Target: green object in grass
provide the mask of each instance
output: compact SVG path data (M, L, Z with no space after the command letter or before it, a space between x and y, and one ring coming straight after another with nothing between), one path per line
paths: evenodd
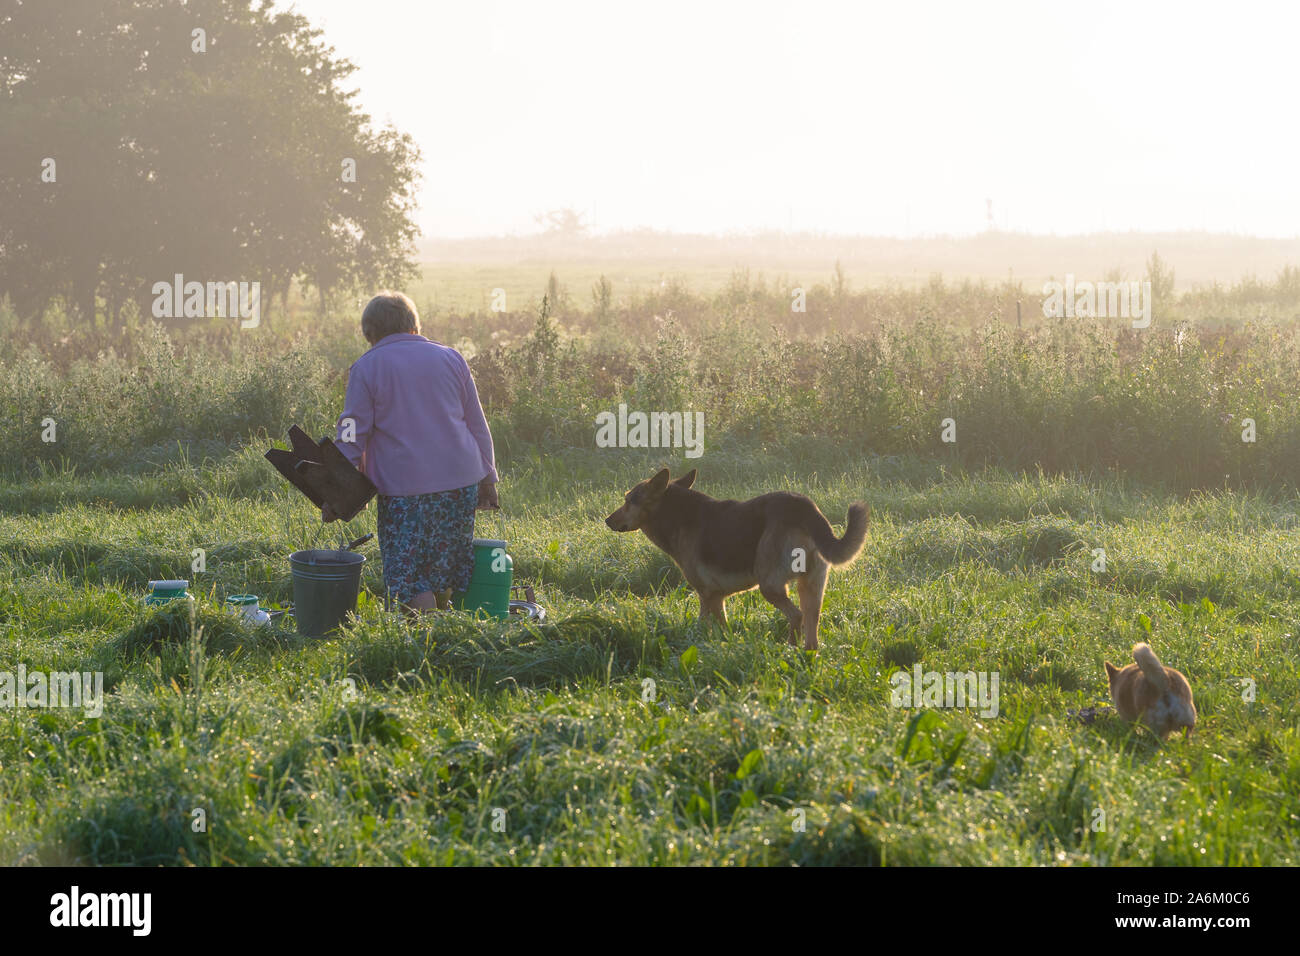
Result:
M473 542L474 548L474 566L470 585L466 591L453 595L453 605L458 609L473 612L481 610L492 616L503 619L509 618L510 594L513 581L513 560L506 551L507 544L505 540L475 538Z
M188 580L158 580L149 582L150 592L144 599L145 606L151 606L164 605L176 600L185 600L191 597L187 590L188 586Z

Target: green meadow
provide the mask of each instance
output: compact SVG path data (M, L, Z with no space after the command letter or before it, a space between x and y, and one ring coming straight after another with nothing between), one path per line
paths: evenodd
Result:
M807 491L839 526L852 499L871 502L874 522L863 557L831 577L817 655L785 645L783 618L754 592L730 600L731 630L699 631L694 598L668 560L640 535L614 535L600 520L659 459L591 451L518 464L502 484L516 578L533 583L549 613L545 624L501 623L452 612L415 625L385 610L374 545L357 620L334 639L304 640L288 628L247 629L217 609L224 594L252 591L271 603L291 600L286 554L331 539L307 504L271 477L257 449L126 478L57 474L0 488L0 641L28 670L104 672L103 713L15 708L0 713L0 862L229 865L234 864L1295 864L1300 857L1297 620L1300 557L1293 499L1229 492L1171 496L1108 482L951 471L933 464L807 449L786 462L727 448L701 458L698 488L725 498L781 489ZM1087 725L1069 712L1105 703L1103 660L1122 661L1139 638L1191 677L1201 720L1194 735L1163 743L1105 713ZM890 675L920 664L925 671L998 673L997 716L971 708L893 706ZM197 607L148 612L140 603L148 578L190 576ZM195 547L206 550L207 573L183 575ZM347 532L374 530L369 510ZM1106 549L1106 571L1095 571L1094 548Z
M1295 308L1283 283L1223 300L1224 327L1197 316L1206 299L1180 299L1181 324L1158 320L1148 335L1089 321L1009 328L972 292L939 282L911 292L821 288L789 328L766 325L790 300L738 276L720 291L674 290L608 309L523 301L505 315L479 311L426 315L428 335L466 348L496 438L505 526L517 582L532 584L549 615L542 624L442 613L414 623L385 608L377 545L371 542L356 619L330 639L301 639L290 621L250 629L221 610L226 595L253 592L268 606L292 602L288 554L374 531L374 505L343 529L331 526L261 458L293 422L320 436L340 412L346 367L363 348L354 317L238 334L227 328L25 326L0 308L0 416L10 443L0 476L0 864L473 864L1288 865L1300 862L1300 541L1295 476L1300 450L1299 340L1294 323L1246 321L1256 299ZM630 486L662 466L699 469L698 489L722 499L784 489L808 493L840 531L850 502L869 502L873 521L862 557L831 575L816 655L786 645L784 618L755 592L729 600L730 628L699 629L696 599L669 560L640 534L615 535L602 522ZM1103 660L1124 664L1139 639L1190 677L1200 718L1195 733L1163 742L1109 713ZM638 410L704 410L704 451L594 447L594 416L623 402ZM27 706L4 692L5 671L102 673L102 709ZM996 707L898 698L896 681L920 671L997 677ZM145 608L148 580L187 577L195 603ZM957 442L941 441L943 419L953 419Z

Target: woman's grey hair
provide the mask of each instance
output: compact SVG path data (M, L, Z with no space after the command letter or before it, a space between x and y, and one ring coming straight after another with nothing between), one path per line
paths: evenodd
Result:
M420 331L419 317L414 302L404 293L384 291L378 294L371 299L364 309L361 322L363 335L372 345L391 334L413 333L417 335Z

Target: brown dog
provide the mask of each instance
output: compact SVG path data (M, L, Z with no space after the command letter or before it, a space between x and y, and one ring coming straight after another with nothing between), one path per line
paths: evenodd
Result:
M718 500L691 489L697 474L694 470L672 482L667 468L626 492L624 505L606 518L606 525L616 532L641 531L674 560L699 596L702 622L710 617L726 625L725 598L758 587L766 600L783 612L790 623L789 642L794 645L802 631L805 649L816 649L818 624L829 566L849 564L861 552L866 536L870 510L860 502L849 507L845 536L836 540L829 522L808 497L788 492L768 493L746 501ZM787 594L787 584L795 579L801 607L795 607Z
M1131 649L1135 663L1119 669L1106 660L1105 665L1112 700L1120 717L1130 721L1140 720L1165 740L1179 727L1183 727L1185 739L1196 723L1196 713L1191 688L1185 676L1174 668L1164 667L1147 643L1139 643Z

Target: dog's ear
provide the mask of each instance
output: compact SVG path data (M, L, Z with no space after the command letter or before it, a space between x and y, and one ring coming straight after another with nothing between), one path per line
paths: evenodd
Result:
M1108 679L1113 681L1115 675L1118 674L1120 669L1108 661L1104 661L1104 665Z
M673 483L678 486L687 489L692 487L697 476L697 469L692 469L690 472L676 479Z
M669 469L665 468L654 475L650 480L649 489L651 493L657 494L664 491L670 479L670 474Z

